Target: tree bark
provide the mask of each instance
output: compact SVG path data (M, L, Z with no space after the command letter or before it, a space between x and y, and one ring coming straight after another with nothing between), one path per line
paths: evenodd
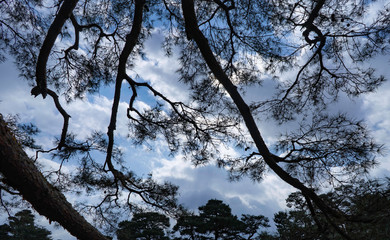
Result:
M0 171L4 178L5 183L20 192L24 199L31 203L31 204L38 213L46 217L51 221L56 221L66 229L71 234L81 240L109 240L89 223L75 210L62 193L48 182L24 151L0 114Z

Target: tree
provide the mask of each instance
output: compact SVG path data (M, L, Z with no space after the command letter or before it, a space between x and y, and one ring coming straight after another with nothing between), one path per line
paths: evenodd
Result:
M237 239L237 237L241 227L241 222L236 218L238 217L231 214L231 208L220 200L211 199L203 206L199 206L199 218L201 222L198 228L198 232L208 235L211 234L215 240L222 239Z
M321 234L319 230L317 225L315 224L307 213L303 211L294 211L292 210L288 212L280 212L276 213L274 217L274 221L277 227L278 235L279 239L287 240L291 239L327 239L325 238L318 238L319 234Z
M268 218L262 215L255 216L255 215L244 214L241 218L243 225L242 235L248 235L245 239L249 240L254 238L253 237L257 234L261 236L261 232L260 234L257 233L261 226L263 228L270 227Z
M181 236L181 239L186 239L195 240L200 239L199 228L201 224L201 220L200 217L192 213L185 212L181 214L177 220L177 222L173 228L174 233L175 232L179 232ZM189 238L184 238L187 237Z
M169 222L169 218L161 214L154 212L147 212L141 213L134 214L133 218L129 221L123 221L119 223L119 228L117 234L118 240L145 240L170 239L166 235L164 231L168 228L170 224Z
M385 183L378 180L374 180L362 182L360 186L344 186L336 189L336 191L326 193L320 196L322 198L331 205L344 210L344 211L366 219L366 221L352 221L346 222L339 219L332 219L331 223L339 226L334 228L327 224L320 213L319 209L310 207L301 194L297 193L291 194L287 200L288 204L292 209L286 212L279 212L275 214L274 220L276 224L278 233L278 239L324 239L331 240L342 239L342 234L334 229L342 229L353 239L388 239L390 235L388 220L389 222L388 210L389 212L389 178Z
M9 224L4 224L0 226L0 233L1 239L8 240L20 240L24 239L39 240L51 240L52 238L50 237L51 233L44 228L35 225L34 220L35 216L31 212L30 210L23 210L8 218Z
M185 213L179 217L176 224L173 229L176 233L178 231L182 237L189 237L184 239L189 239L193 240L198 239L252 239L259 236L258 231L260 227L269 227L267 218L261 215L256 216L247 214L242 215L240 221L236 216L232 214L230 206L217 199L211 199L204 205L199 207L199 215L189 214L191 213Z
M115 147L114 140L122 82L127 82L132 91L127 112L132 140L137 144L163 137L172 153L183 151L196 165L217 159L220 166L228 169L234 179L247 175L258 181L269 168L283 180L300 191L308 202L318 208L327 221L338 219L345 221L365 220L327 204L314 190L324 182L347 184L358 181L362 174L375 165L375 156L382 148L372 138L362 121L353 119L346 114L332 114L327 107L337 102L339 95L354 97L373 91L385 80L364 63L379 54L387 54L389 47L389 6L385 5L372 16L368 10L376 2L331 0L265 1L144 0L94 1L63 0L49 4L40 0L30 1L0 1L0 42L3 59L8 52L15 58L21 74L34 86L31 92L34 96L50 97L63 117L63 126L55 148L41 151L48 152L63 162L71 158L81 158L80 167L72 182L90 192L97 191L104 193L101 204L87 207L95 210L96 214L112 213L100 219L105 220L115 217L113 205L136 207L130 200L120 203L120 194L136 195L152 206L168 211L175 211L177 188L167 183L159 184L150 178L144 179L125 169L119 149ZM191 88L187 102L178 102L167 97L155 86L133 75L134 57L143 53L143 44L153 30L162 24L166 25L166 40L163 46L168 55L173 53L173 46L179 49L181 80ZM97 132L83 142L68 131L71 118L59 101L59 94L69 100L81 98L87 93L96 93L105 84L114 86L113 106L106 139L103 134ZM40 213L60 223L81 240L82 229L76 231L77 226L67 225L67 217L79 216L76 211L65 211L54 218L28 189L23 188L23 176L32 173L39 175L37 169L26 171L14 162L33 165L15 142L1 146L1 162L2 182L18 191ZM293 120L299 123L298 129L289 128L275 144L266 144L259 127L261 123L255 119L273 118L285 125ZM265 75L275 79L276 94L248 103L243 96L243 92L262 83ZM146 89L152 93L157 103L145 112L137 108L135 101L141 98L140 89ZM219 145L236 146L243 154L238 158L220 155ZM58 190L51 190L47 201L55 208L66 201ZM52 189L51 184L39 178L27 178L33 181L37 190ZM344 238L351 239L336 223L329 222ZM91 152L104 152L105 161L92 158ZM12 138L8 130L3 130L1 138ZM295 77L282 78L284 74Z

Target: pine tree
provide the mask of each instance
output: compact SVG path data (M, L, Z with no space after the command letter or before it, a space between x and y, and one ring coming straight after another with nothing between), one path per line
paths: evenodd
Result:
M44 228L35 225L35 217L30 210L23 210L8 218L8 224L4 224L0 226L0 235L1 239L6 240L51 240L51 232Z

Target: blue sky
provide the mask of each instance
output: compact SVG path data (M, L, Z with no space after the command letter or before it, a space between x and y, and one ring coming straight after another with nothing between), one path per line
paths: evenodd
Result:
M180 190L179 202L189 209L195 210L212 198L220 199L230 205L234 214L260 214L265 215L272 219L273 214L284 207L284 200L293 189L270 172L261 184L255 183L246 178L239 182L229 182L227 172L216 167L214 163L204 166L195 167L180 154L169 157L165 142L160 139L153 143L134 147L126 137L128 133L126 111L128 105L129 93L127 85L124 81L123 92L118 114L118 124L116 132L116 141L124 152L124 158L128 163L129 168L144 176L151 172L158 181L169 181L179 186ZM37 138L37 143L41 145L46 149L53 147L53 137L59 136L62 128L62 116L57 112L51 98L44 100L40 97L35 98L30 95L30 88L25 80L18 77L18 72L11 60L0 64L0 111L3 115L12 114L18 114L22 122L34 122L41 131ZM106 132L111 111L113 91L111 88L106 88L96 95L88 96L83 100L78 100L67 105L62 101L66 110L71 116L69 131L78 133L81 138L86 137L91 132L95 130ZM144 79L154 85L160 91L176 100L185 100L187 87L177 83L176 69L178 65L174 59L167 58L162 51L154 49L154 52L148 52L148 60L139 62L136 67L137 71L141 72ZM67 240L75 239L62 229L49 224L45 218L38 216L39 223L53 232L53 238ZM52 160L47 156L41 155L41 163L47 168L58 169L59 161ZM152 99L145 90L141 99L145 102L138 101L135 106L147 108ZM160 44L161 36L157 36L148 41L147 46ZM71 171L77 164L71 161L65 164L65 169ZM228 155L237 154L234 149L225 148L223 154ZM73 196L67 195L69 201L75 203L80 200ZM7 218L5 213L0 220Z
M158 181L169 181L179 186L180 190L179 202L189 208L194 210L212 198L220 199L229 204L235 214L262 214L272 219L274 213L285 208L285 200L289 193L295 190L269 171L262 182L255 183L246 178L239 182L229 183L226 171L217 168L214 163L196 168L189 162L184 160L183 155L168 156L167 147L163 140L159 139L156 142L135 147L131 145L131 141L127 139L127 125L126 111L130 93L125 85L118 113L118 124L116 132L117 142L125 154L124 159L128 162L128 166L140 175L145 175L151 172ZM62 126L62 116L57 112L51 99L44 100L40 97L34 98L30 95L30 88L24 80L18 77L18 72L11 60L0 64L0 111L3 115L12 114L19 114L22 122L34 122L42 131L38 138L38 143L46 149L52 147L53 136L59 136ZM183 84L177 82L178 77L176 73L178 63L174 56L168 59L159 47L163 38L160 32L155 32L145 45L147 59L137 59L134 74L138 74L164 94L176 100L186 101L188 94L187 87ZM386 82L376 92L354 99L342 97L338 103L331 107L331 111L346 111L360 119L365 119L374 136L378 142L386 144L390 142L390 83ZM79 133L80 137L87 136L91 131L98 130L106 132L111 111L113 92L112 88L104 88L99 94L87 97L83 100L78 100L64 106L72 117L70 121L70 131ZM266 142L272 143L283 129L275 123L268 121L263 121L258 123ZM263 96L273 92L273 85L270 79L261 86L248 88L245 97L248 101L255 100L259 95ZM384 156L378 158L380 165L372 171L372 177L379 177L390 176L390 159L386 149ZM390 78L390 63L387 56L378 57L367 63L377 68L378 72ZM49 228L53 233L53 239L71 240L75 239L64 231L51 225L43 218L39 218L40 224ZM137 101L135 105L141 108L147 108L152 98L143 90L141 101ZM58 163L42 156L41 161L46 168L58 168ZM222 154L231 155L238 154L234 148L221 148ZM70 162L64 167L70 171L75 167L76 162ZM68 195L68 200L73 203L78 201L74 196ZM7 216L2 215L2 220Z
M120 145L124 151L125 155L124 159L129 161L129 167L142 176L152 172L155 178L161 181L166 180L180 186L180 192L179 201L186 207L195 210L212 198L220 199L229 204L235 214L262 214L272 218L273 214L283 207L285 197L293 189L270 173L261 184L255 183L248 179L233 183L229 182L226 171L218 168L213 164L196 168L189 162L184 160L181 154L172 157L168 156L165 145L162 141L153 146L148 145L136 147L131 146L131 142L125 139L127 133L125 112L127 107L127 102L121 102L119 112L117 133ZM23 122L34 122L42 131L38 137L38 143L48 150L52 145L52 137L60 134L62 121L61 116L56 111L50 99L44 100L30 96L30 90L25 81L19 78L16 70L11 62L0 63L1 80L0 95L1 96L0 111L3 115L12 114L18 114ZM111 105L109 90L106 95L93 96L84 101L77 101L65 107L71 116L70 130L85 136L94 129L106 130L108 124ZM49 225L45 219L38 217L40 224L51 229L54 239L75 239L62 230ZM59 163L44 157L40 162L48 168L57 168ZM74 202L79 201L73 196L67 196L69 201ZM72 169L75 163L69 162L65 167ZM226 148L226 153L234 150ZM7 216L3 215L2 220Z

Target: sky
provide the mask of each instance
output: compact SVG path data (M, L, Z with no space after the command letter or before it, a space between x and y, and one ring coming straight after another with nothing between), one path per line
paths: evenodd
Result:
M190 209L195 210L210 199L221 199L232 208L233 214L263 214L271 220L275 212L286 209L285 200L290 192L296 191L271 172L267 172L263 180L259 183L255 183L246 177L238 182L229 182L227 172L223 169L219 169L213 163L203 166L195 167L189 162L184 160L183 155L168 156L165 143L158 141L152 146L146 145L135 147L131 145L131 141L126 139L127 133L127 123L126 112L128 101L128 95L122 98L119 108L118 123L116 135L119 139L118 143L125 154L124 158L137 173L145 176L151 172L157 181L168 181L179 186L179 203ZM18 77L18 72L11 59L0 64L0 112L5 116L9 114L18 114L22 122L34 122L41 131L36 141L46 149L52 146L53 136L59 136L62 126L62 118L49 97L45 101L40 97L35 98L30 95L30 88L25 80ZM146 58L137 60L135 68L137 72L142 73L142 77L164 94L177 100L185 100L187 96L187 87L177 82L178 77L176 73L178 63L174 57L169 58L159 49L162 39L161 33L155 32L145 45L146 53ZM380 143L386 144L390 142L390 82L385 82L377 91L355 99L343 98L337 104L336 109L346 111L358 118L365 120L375 139ZM64 107L71 116L70 125L70 131L86 137L92 130L98 130L106 132L111 112L113 93L112 88L105 88L99 94L88 96L83 100L78 100L68 104L63 101ZM374 177L390 176L390 159L387 149L384 155L378 158L380 165L370 173ZM39 224L46 227L52 232L53 239L71 240L75 239L62 229L48 223L44 217L38 217ZM262 122L258 124L266 141L272 143L280 129L277 124L270 122ZM377 68L379 73L390 79L389 57L383 56L373 59L369 64ZM271 82L265 82L261 87L249 89L245 96L247 100L255 99L259 93L268 93L273 86ZM58 168L58 162L45 158L40 159L46 168ZM234 149L225 148L223 154L237 155ZM70 162L64 167L70 172L75 166L75 162ZM137 106L148 108L147 102L137 101ZM78 200L73 196L68 195L68 200L73 203ZM5 214L1 212L0 220L6 219Z
M238 182L229 182L227 172L213 164L195 167L180 154L171 157L167 155L166 145L161 141L152 146L144 145L137 148L131 145L131 140L126 140L127 132L127 122L126 111L129 102L124 96L119 107L116 137L121 140L117 141L124 152L124 159L129 162L129 167L142 176L152 172L155 179L162 182L167 181L179 186L179 202L188 208L196 211L199 206L206 204L209 199L221 199L232 208L232 213L239 216L243 214L264 215L272 219L274 213L285 208L285 200L290 192L295 190L272 174L268 173L262 183L255 183L247 177ZM62 128L62 117L57 111L51 99L44 100L40 97L35 98L29 94L31 89L25 80L18 77L18 72L11 59L0 64L0 112L5 116L18 114L21 122L33 122L41 131L37 138L37 144L42 145L46 150L52 147L53 137L59 135ZM113 90L106 87L101 94L86 97L84 100L78 100L67 105L63 100L64 107L71 116L69 130L78 133L81 138L87 136L92 130L106 131L111 113ZM152 85L156 85L161 92L177 100L185 100L186 86L177 83L176 69L177 63L174 59L166 57L163 52L153 46L160 44L162 39L161 35L157 34L152 39L148 41L145 48L152 50L147 55L148 61L139 61L136 67L137 71L144 73L143 78L149 81ZM38 216L39 223L53 232L53 239L70 240L74 238L58 227L49 225L46 219ZM58 169L59 163L48 158L42 158L41 161L46 168ZM234 149L225 149L222 154L231 155L237 154ZM75 168L75 163L70 162L65 166L65 170ZM139 107L149 107L145 102L135 102ZM78 201L72 196L67 196L70 202ZM123 86L124 90L128 86Z

